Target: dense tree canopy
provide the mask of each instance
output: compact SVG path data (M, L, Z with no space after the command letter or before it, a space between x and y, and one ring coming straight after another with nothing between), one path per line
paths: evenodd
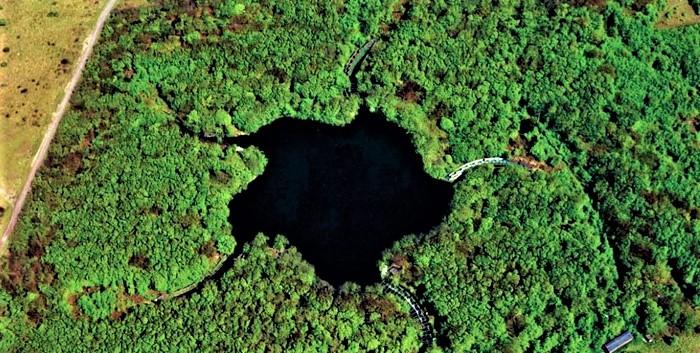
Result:
M269 247L264 237L260 236L251 244L247 245L234 267L228 270L219 281L207 283L202 290L185 299L166 301L156 306L141 305L128 312L114 315L111 320L90 321L83 317L92 313L86 308L71 313L59 310L47 316L40 330L33 331L18 344L20 352L61 351L61 347L70 347L70 352L111 352L120 351L143 352L277 352L367 352L372 350L399 353L416 350L418 345L418 328L405 311L372 288L362 292L357 286L349 286L339 291L316 278L312 267L302 261L299 253L279 238Z
M615 255L615 263L590 264L614 269L619 277L617 289L623 291L616 308L623 311L624 322L648 335L686 330L697 326L697 308L700 303L700 231L698 217L700 164L698 124L700 68L697 64L700 51L698 26L663 32L652 27L657 11L653 4L633 16L616 2L598 10L560 6L544 20L545 11L538 3L499 3L497 7L467 3L462 7L445 3L415 3L381 50L369 58L370 64L359 89L367 92L370 105L380 109L417 135L416 141L429 169L440 176L444 166L493 155L536 161L543 169L569 169L590 199L603 224L601 230ZM432 257L454 259L460 256L437 253ZM437 297L450 290L441 286L431 297ZM549 222L542 218L531 232ZM478 184L486 190L493 181ZM549 235L547 242L556 242L557 236ZM454 303L446 313L449 323ZM546 344L536 351L550 351ZM583 338L586 344L599 341ZM546 206L536 212L544 215Z
M620 294L615 282L617 278L612 251L604 236L602 223L581 186L569 172L545 173L529 173L523 169L499 171L480 170L458 187L453 210L443 225L422 241L406 238L387 254L387 260L401 264L403 280L424 288L424 296L432 299L438 316L442 318L441 331L449 340L454 351L545 352L557 348L568 352L594 350L607 338L624 328L620 310L615 304Z
M489 1L359 0L337 1L167 1L113 14L92 57L23 212L0 275L0 351L19 352L47 351L124 352L254 351L259 352L418 352L420 331L405 302L375 286L331 288L282 236L271 242L261 235L248 245L239 244L228 220L230 200L266 169L266 156L255 147L241 148L226 143L224 138L253 132L280 117L314 119L339 126L351 121L363 104L409 131L429 173L439 179L461 163L487 156L510 158L531 167L479 168L457 183L451 214L429 234L408 235L388 251L381 265L400 270L392 279L413 290L429 310L439 338L430 349L436 352L590 352L624 329L659 336L694 332L700 328L700 132L700 26L660 30L653 25L664 2L634 3L630 1L590 3L524 0ZM378 39L351 79L342 70L354 51L371 39ZM205 278L230 254L234 266L218 276ZM170 300L153 300L199 283L197 290Z

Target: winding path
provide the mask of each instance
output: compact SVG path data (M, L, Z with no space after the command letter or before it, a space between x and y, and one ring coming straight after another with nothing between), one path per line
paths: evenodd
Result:
M191 283L191 284L173 292L163 293L156 298L150 302L153 303L174 298L185 295L195 290L199 287L203 286L205 282L215 275L220 271L227 260L228 256L222 255L215 267L211 269L208 273L203 276L201 280Z
M417 299L409 290L399 285L393 285L386 279L382 281L383 286L393 293L401 298L410 305L412 314L418 319L422 329L422 335L421 337L423 344L432 344L435 339L435 334L428 317L427 311L421 307Z
M462 176L464 172L472 168L485 164L502 165L517 164L510 161L506 159L499 157L491 157L487 158L484 158L471 161L462 165L456 170L447 175L446 180L450 182L454 182Z
M422 330L421 339L424 345L432 344L436 338L434 329L431 323L426 309L421 306L417 298L406 288L400 285L394 285L386 278L384 273L382 273L382 285L389 291L401 298L409 304L413 316L417 318L421 326ZM485 164L500 165L520 165L527 168L528 166L521 163L515 162L499 157L490 157L471 161L462 165L454 171L448 174L445 179L450 182L454 182L458 179L468 170Z
M366 55L378 40L376 39L371 39L361 47L355 50L345 65L343 69L344 73L349 77L352 75L356 67L366 56Z
M70 99L81 77L82 72L103 27L117 1L118 0L109 0L100 14L93 30L83 43L83 48L77 64L74 69L71 79L64 89L65 93L55 112L53 113L51 122L42 140L41 144L32 161L31 168L28 177L13 206L10 220L0 240L0 250L5 248L6 243L16 224L29 192L37 172L43 163L47 155L49 145L54 137L58 126L65 112L69 105Z

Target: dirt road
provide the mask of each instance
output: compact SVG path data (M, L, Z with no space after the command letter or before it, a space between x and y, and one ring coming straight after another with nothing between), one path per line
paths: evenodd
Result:
M37 171L43 163L47 155L48 148L56 132L58 126L69 104L70 99L80 79L82 72L103 27L107 19L117 0L109 0L105 7L100 14L93 31L84 42L82 51L70 81L64 89L65 93L55 112L53 114L51 122L42 140L41 144L32 161L31 169L27 179L13 206L11 218L0 240L0 251L4 251L7 242L16 224L31 187Z

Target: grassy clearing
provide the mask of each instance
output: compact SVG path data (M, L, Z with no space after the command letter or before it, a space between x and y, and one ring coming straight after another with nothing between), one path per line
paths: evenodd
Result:
M134 8L143 7L149 5L149 0L122 0L117 4L116 8L117 10L122 9Z
M700 16L696 13L687 0L668 0L666 10L660 15L655 27L663 29L672 28L700 23Z
M12 210L12 204L10 195L5 195L4 191L0 191L0 235L9 221Z
M700 353L700 336L696 335L691 336L684 336L678 337L677 343L670 345L659 340L650 344L646 344L642 342L636 342L629 347L626 351L628 353Z
M9 207L25 181L36 151L40 144L53 112L64 93L64 87L69 80L73 70L73 66L82 49L84 39L92 28L105 0L81 0L59 1L31 0L11 0L3 2L0 17L5 22L5 26L0 26L0 99L0 171L0 206L6 209L0 220L0 231L6 226L10 213Z

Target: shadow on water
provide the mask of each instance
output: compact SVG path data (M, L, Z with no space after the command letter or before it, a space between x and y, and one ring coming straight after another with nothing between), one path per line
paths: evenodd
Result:
M377 263L383 250L406 234L426 232L438 224L448 211L453 192L452 185L444 181L433 179L422 170L422 162L405 131L377 115L365 112L346 127L337 127L315 122L290 119L281 119L261 129L254 135L229 139L228 143L244 146L255 145L263 151L268 159L268 164L263 174L253 181L244 192L235 196L230 205L230 219L239 247L260 231L270 236L283 234L298 248L304 258L313 265L319 277L337 286L349 281L365 285L379 281Z

